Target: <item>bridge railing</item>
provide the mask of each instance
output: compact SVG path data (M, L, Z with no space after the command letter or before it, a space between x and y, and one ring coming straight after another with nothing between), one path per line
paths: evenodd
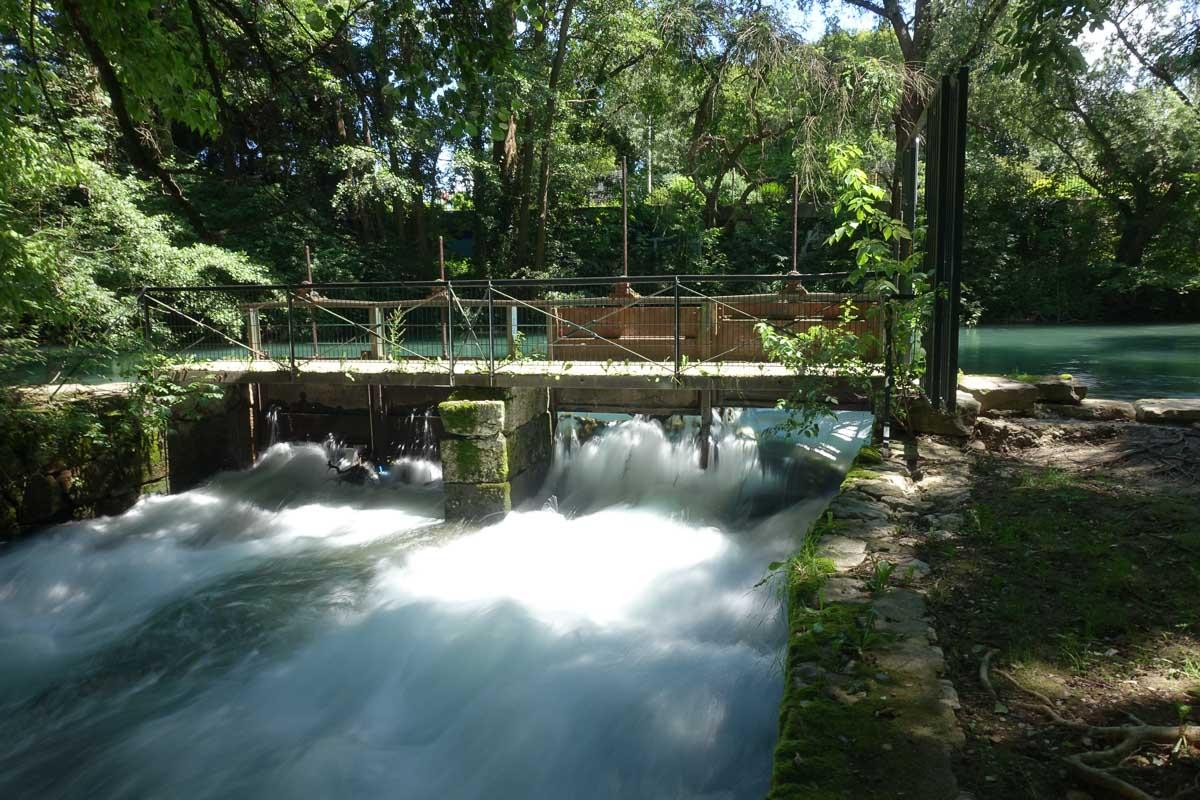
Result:
M885 348L878 299L847 287L845 272L777 275L705 275L523 280L292 284L145 288L141 294L144 333L153 348L177 357L208 361L271 361L294 371L311 362L362 360L404 362L407 368L452 372L466 361L493 374L526 369L531 362L585 362L651 364L673 373L715 362L769 362L756 326L763 322L781 331L803 332L813 327L841 328L858 335L862 357L880 363Z

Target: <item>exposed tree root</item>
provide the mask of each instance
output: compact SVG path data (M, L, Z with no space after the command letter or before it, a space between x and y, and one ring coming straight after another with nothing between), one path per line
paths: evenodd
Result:
M1193 480L1200 478L1200 435L1187 431L1179 431L1174 436L1154 434L1149 434L1146 441L1119 453L1096 467L1111 467L1131 462L1149 463L1152 472L1187 478Z
M1064 757L1064 761L1073 775L1082 782L1120 798L1128 800L1160 800L1116 775L1111 771L1145 745L1187 746L1200 741L1200 725L1157 726L1145 724L1133 716L1134 724L1121 726L1092 726L1078 719L1069 719L1061 715L1046 696L1022 684L1004 670L994 669L994 673L1002 677L1020 691L1036 699L1037 703L1014 702L1015 706L1042 713L1057 725L1084 733L1088 737L1114 743L1106 748ZM1196 787L1192 786L1173 797L1180 798L1193 793ZM984 671L981 664L981 678Z

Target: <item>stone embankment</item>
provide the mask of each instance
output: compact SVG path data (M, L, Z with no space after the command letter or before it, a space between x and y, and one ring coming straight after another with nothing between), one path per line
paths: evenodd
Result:
M772 797L857 796L879 798L921 797L930 800L955 800L959 795L951 763L964 738L955 716L959 703L954 687L944 676L944 658L927 612L925 594L931 585L930 566L915 555L923 539L954 537L964 521L960 513L970 493L962 449L926 437L918 440L920 474L909 472L915 453L881 458L869 449L858 459L821 523L814 527L816 554L828 571L815 597L793 597L789 605L791 620L785 694ZM836 765L813 758L811 736L826 740L826 747L840 751ZM847 637L856 643L847 653ZM830 635L840 621L842 632ZM809 591L803 584L792 591Z
M1200 427L1200 398L1161 398L1143 399L1132 402L1088 397L1087 387L1069 375L1051 376L1021 380L1001 376L963 375L959 381L957 407L953 413L940 412L919 401L913 404L909 414L911 428L918 433L967 438L973 434L976 419L980 416L998 417L1017 416L1102 422L1135 421L1141 423Z

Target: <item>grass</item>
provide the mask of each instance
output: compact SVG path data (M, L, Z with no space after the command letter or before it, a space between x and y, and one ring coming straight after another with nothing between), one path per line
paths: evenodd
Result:
M786 562L772 565L776 579L782 579L788 611L789 641L785 666L785 687L780 713L780 733L775 753L770 798L778 800L838 800L849 797L889 798L903 796L904 782L894 779L906 769L904 752L889 745L898 735L889 722L888 687L879 683L865 655L886 640L875 628L875 612L866 604L824 603L823 588L834 569L833 562L818 555L821 539L842 529L843 524L828 513L812 524L799 551ZM861 466L872 457L860 458L846 478L877 476Z
M983 458L975 470L974 517L955 544L930 546L926 553L940 582L929 598L939 635L946 645L951 676L964 699L963 715L974 754L960 777L980 800L1019 796L1061 797L1067 788L1046 746L1030 747L1013 719L993 709L996 700L980 689L977 673L983 648L997 649L993 664L1011 664L1023 684L1082 705L1090 721L1122 724L1129 712L1160 724L1171 724L1174 706L1188 683L1200 685L1200 506L1194 497L1151 484L1139 485L1053 468ZM1161 688L1170 677L1176 695L1147 689L1149 679ZM1175 776L1148 775L1166 791ZM1045 720L1025 716L1041 726Z

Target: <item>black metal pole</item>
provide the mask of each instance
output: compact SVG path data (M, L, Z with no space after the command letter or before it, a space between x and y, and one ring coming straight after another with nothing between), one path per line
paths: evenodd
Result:
M489 280L487 291L488 336L489 383L489 385L494 385L495 359L494 313L494 291Z
M142 306L143 310L143 334L145 342L148 348L152 346L152 329L149 300L144 290L139 296L139 302Z
M453 291L449 282L446 282L447 314L447 323L445 327L447 347L447 354L449 362L449 368L450 384L454 385L455 360L454 353L453 320Z
M677 381L680 373L681 359L680 324L680 282L677 275L674 280L674 376Z
M296 372L295 344L294 327L294 295L292 291L288 289L287 296L287 317L290 370L294 376Z

